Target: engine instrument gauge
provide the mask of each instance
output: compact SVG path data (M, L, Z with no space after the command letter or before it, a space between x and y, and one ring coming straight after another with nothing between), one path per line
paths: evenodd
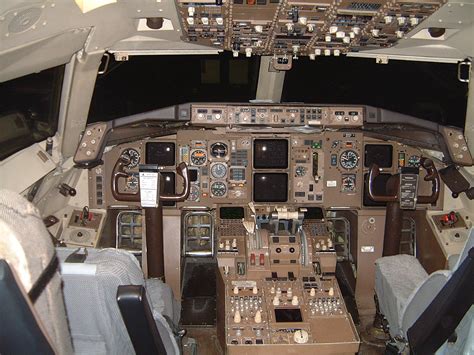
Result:
M200 197L200 194L199 187L193 184L190 187L190 192L188 198L189 201L198 201Z
M213 182L211 186L211 194L215 197L222 197L226 194L227 190L227 187L225 183L218 181L214 182Z
M140 161L140 154L137 150L132 148L128 148L123 151L121 155L124 157L127 157L130 161L131 162L127 165L125 166L129 169L131 169L137 166L139 166L138 165Z
M409 157L408 162L409 167L419 167L420 165L420 156L414 155L413 155Z
M346 150L341 153L340 158L340 164L343 168L348 170L353 169L358 166L359 155L353 150Z
M192 151L190 158L193 165L200 166L205 164L207 160L207 154L205 150L199 149L197 149Z
M297 166L295 170L295 175L298 177L302 177L306 175L307 169L303 166Z
M219 158L223 158L227 155L228 151L228 147L225 143L219 142L217 143L215 143L210 146L210 152L212 157Z
M351 174L349 175L343 175L342 178L342 191L345 192L351 192L355 191L356 187L356 176Z
M215 178L219 178L217 179L223 178L226 176L227 172L227 167L225 164L221 163L216 163L211 166L211 175Z

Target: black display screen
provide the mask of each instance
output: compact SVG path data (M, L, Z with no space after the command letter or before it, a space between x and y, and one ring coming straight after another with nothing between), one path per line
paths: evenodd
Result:
M173 195L176 193L175 184L175 173L171 172L161 172L161 176L163 187L163 194L168 195ZM174 206L176 202L170 201L163 201L162 204L164 206Z
M392 165L393 148L392 145L378 144L366 144L365 147L365 156L364 163L365 167L370 167L374 162L381 168L390 168Z
M192 182L196 182L198 179L198 170L196 169L189 169L189 173L190 181Z
M253 200L256 202L286 202L288 197L288 175L285 173L255 173L253 179Z
M147 142L146 145L146 164L156 164L160 166L175 166L175 143L169 142Z
M288 166L288 140L284 139L255 139L254 142L253 167L256 169L286 169Z
M318 207L306 207L307 211L305 212L304 213L304 219L314 219L321 220L324 218L324 214L322 208Z
M244 216L244 208L242 207L221 207L220 210L220 219L237 219L241 220Z
M293 309L289 309L277 308L279 309L275 309L275 316L276 322L302 322L302 316L301 311L299 308Z

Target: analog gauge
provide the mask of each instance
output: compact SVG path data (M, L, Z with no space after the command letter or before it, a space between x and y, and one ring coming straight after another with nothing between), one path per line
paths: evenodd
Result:
M349 170L354 168L357 167L358 162L359 158L358 154L355 151L351 150L346 150L341 153L340 158L340 165L345 169Z
M342 178L342 191L347 192L355 191L356 183L356 179L355 175L343 175Z
M225 183L218 181L214 182L213 182L211 186L211 194L215 197L222 197L226 194L227 190L227 187Z
M207 160L207 152L201 149L197 149L191 152L191 161L193 165L200 166L205 164Z
M301 166L297 166L295 171L295 175L298 177L302 177L306 175L307 169L305 167Z
M408 162L409 167L419 167L420 165L420 157L416 155L413 155L409 157Z
M190 192L188 198L189 201L198 201L200 196L200 194L199 187L195 185L191 185L190 190Z
M213 177L218 179L223 178L226 176L227 171L227 167L225 164L221 163L216 163L211 166L211 174Z
M227 145L224 143L218 142L220 143L215 143L211 145L210 150L211 155L216 158L223 158L227 155L228 149Z
M138 165L140 161L140 153L136 150L132 148L127 148L129 149L125 149L122 153L122 156L127 158L131 161L130 162L126 167L130 169L135 167L138 166Z
M137 175L136 174L132 174L131 176L130 174L126 181L126 185L128 189L133 190L137 190L139 184L139 180Z

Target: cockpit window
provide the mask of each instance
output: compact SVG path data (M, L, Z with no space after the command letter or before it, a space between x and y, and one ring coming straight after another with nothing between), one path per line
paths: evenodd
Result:
M457 64L451 64L401 61L390 60L388 64L376 64L374 59L351 58L345 57L318 57L314 62L305 57L293 62L293 68L286 74L282 98L282 102L294 102L340 104L354 104L371 105L424 119L446 125L450 125L464 128L467 103L467 96L468 84L457 81Z
M43 140L54 135L57 129L61 90L64 71L64 65L4 82L0 84L0 160L32 144Z
M117 118L186 102L246 102L255 98L260 60L258 56L250 58L234 58L228 52L217 55L203 56L199 55L177 56L135 56L124 62L111 61L106 73L98 76L88 118L88 122L106 121Z

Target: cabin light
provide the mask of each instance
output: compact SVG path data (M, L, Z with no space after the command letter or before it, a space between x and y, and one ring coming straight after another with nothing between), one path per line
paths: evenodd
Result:
M83 13L87 13L88 12L96 9L103 6L117 2L117 0L75 0L76 5L80 8Z

